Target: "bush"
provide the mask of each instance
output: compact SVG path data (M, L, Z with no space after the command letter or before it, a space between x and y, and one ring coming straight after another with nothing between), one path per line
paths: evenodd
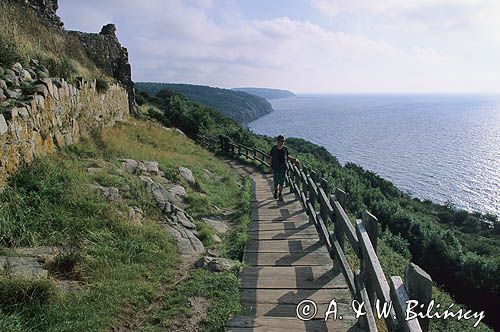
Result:
M106 92L109 88L109 84L106 80L101 78L97 78L96 81L96 89L99 93L103 93Z

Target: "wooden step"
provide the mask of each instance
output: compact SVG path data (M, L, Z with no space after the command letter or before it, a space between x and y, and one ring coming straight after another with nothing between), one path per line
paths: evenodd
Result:
M341 273L333 270L331 265L329 266L288 267L245 267L240 275L241 281L241 288L256 288L279 289L324 289L347 288L347 285Z

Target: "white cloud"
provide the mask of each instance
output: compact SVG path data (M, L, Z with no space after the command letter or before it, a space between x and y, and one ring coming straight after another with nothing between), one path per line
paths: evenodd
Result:
M92 0L83 3L78 1L61 3L63 18L67 23L78 15L76 11L91 10L100 13L99 18L115 20L118 26L118 33L122 42L129 50L135 80L181 82L225 87L246 86L260 86L286 88L301 92L352 92L461 91L491 89L495 79L489 79L485 85L478 84L482 67L467 61L461 56L418 43L403 47L380 37L375 39L363 34L329 30L309 21L282 17L266 20L247 21L235 7L227 7L223 15L211 15L218 3L214 0L182 0L109 1L103 2ZM335 16L343 12L361 10L382 13L417 10L422 2L434 5L438 0L411 1L403 5L404 1L386 0L377 2L368 0L334 1L315 0L315 5ZM88 29L88 22L98 25L92 31L98 31L104 22L96 23L92 21L77 22ZM500 74L497 67L492 72ZM456 0L463 3L467 0Z

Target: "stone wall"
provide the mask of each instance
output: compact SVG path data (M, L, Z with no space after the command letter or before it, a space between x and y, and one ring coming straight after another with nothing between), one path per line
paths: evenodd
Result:
M88 82L80 81L76 86L69 84L61 79L40 78L32 83L32 95L22 95L22 91L18 91L18 95L3 102L0 111L0 183L4 182L7 176L15 171L22 165L30 162L36 157L48 154L65 145L76 143L84 136L114 125L118 121L126 119L129 113L128 94L125 88L118 84L111 85L104 91L98 92L95 81Z
M15 3L23 5L37 13L37 15L51 25L58 28L62 28L63 24L56 12L58 8L58 0L0 0L9 3Z
M116 27L113 23L103 26L99 34L93 33L85 33L77 31L67 31L66 33L76 36L80 41L86 50L89 56L104 73L114 78L126 88L129 94L129 104L131 113L135 113L137 106L135 98L135 88L131 76L131 67L129 63L127 49L121 45L116 35Z

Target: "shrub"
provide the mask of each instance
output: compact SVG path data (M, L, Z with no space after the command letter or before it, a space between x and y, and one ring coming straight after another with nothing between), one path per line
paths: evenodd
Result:
M101 78L97 78L96 81L96 89L99 93L103 93L107 91L109 88L109 84L105 79Z

